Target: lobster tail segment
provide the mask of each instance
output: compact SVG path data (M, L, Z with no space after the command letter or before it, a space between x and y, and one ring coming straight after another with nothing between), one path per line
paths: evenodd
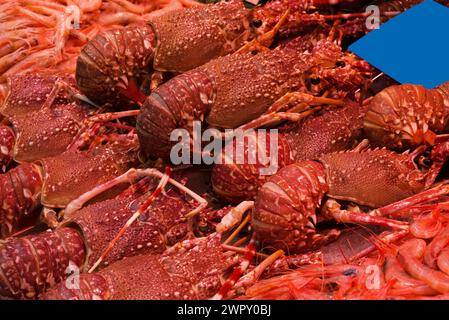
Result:
M187 130L191 135L194 119L204 119L215 99L215 86L206 73L196 70L178 76L161 86L147 98L140 114L137 119L137 127L139 138L141 142L141 157L145 160L149 158L168 158L174 142L170 142L173 131L178 128L182 128ZM175 138L180 138L176 133Z
M154 54L155 41L155 37L152 26L143 24L145 25L131 26L118 30L110 30L98 35L84 47L77 61L76 74L76 80L81 92L90 99L98 104L103 104L109 102L127 102L131 101L138 102L142 101L144 97L138 89L147 76L151 73Z
M75 229L69 228L62 228L52 232L45 232L38 235L32 235L21 238L10 238L0 245L0 298L32 299L37 297L39 293L44 291L67 277L68 269L70 265L80 268L84 262L85 258L85 251L84 244L80 235Z

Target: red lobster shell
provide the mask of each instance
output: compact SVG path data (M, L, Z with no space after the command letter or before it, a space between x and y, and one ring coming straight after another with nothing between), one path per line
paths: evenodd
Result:
M355 60L353 56L342 53L339 46L325 39L316 42L315 35L293 40L283 47L256 55L235 53L212 61L205 65L176 77L161 86L148 97L137 120L137 126L141 147L141 154L144 159L152 157L168 158L173 142L170 142L170 135L174 129L183 128L192 131L192 121L206 119L208 124L223 128L235 128L260 116L278 99L290 91L318 93L314 92L332 88L332 98L349 92L366 81L359 70L363 67L366 72L366 65ZM318 87L310 86L309 78L320 77L321 83ZM347 61L344 67L337 67L337 61ZM244 84L240 79L248 79Z
M312 115L300 122L285 125L279 128L277 156L277 167L282 168L292 163L308 159L313 160L324 154L351 149L361 136L363 125L364 108L349 100L344 108L334 108ZM250 147L250 142L246 139L243 147L246 156L244 164L216 164L213 169L212 176L212 185L215 192L222 198L233 203L255 198L258 190L271 175L261 175L260 169L268 166L258 162L250 165L248 153L266 152L266 157L270 157L270 133L266 134L265 150L259 148L259 133L256 133L255 142L251 142L257 147ZM234 140L234 151L238 147ZM258 159L257 153L254 157Z
M381 150L353 151L327 154L320 157L318 161L306 161L293 164L282 169L275 175L269 178L265 184L259 189L256 199L253 225L260 238L267 244L277 247L287 247L292 251L300 251L316 247L321 244L322 237L316 233L317 209L321 207L324 196L337 199L346 200L374 208L378 208L406 198L423 191L429 179L434 177L430 171L424 172L417 168L411 155L405 154L397 154L383 149Z

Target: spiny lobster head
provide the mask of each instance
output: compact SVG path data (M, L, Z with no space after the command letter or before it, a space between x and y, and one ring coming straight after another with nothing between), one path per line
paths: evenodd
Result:
M195 293L197 299L203 299L212 297L221 288L223 276L238 262L240 257L224 250L221 245L221 234L214 233L206 237L191 239L193 240L186 240L177 244L165 252L160 259L161 264L163 265L169 274L182 276L183 282L187 280L192 289Z
M88 116L88 109L83 107L75 101L74 103L53 106L15 116L11 116L9 120L15 133L16 141L13 152L14 160L18 162L30 162L49 157L58 155L66 150L80 130L83 120Z
M129 226L121 238L116 244L100 266L104 267L126 257L145 254L162 254L166 248L192 236L187 219L182 218L196 207L183 195L174 188L170 188L158 196L148 209L143 212L135 222ZM92 203L72 214L68 220L64 221L63 225L75 226L82 232L88 253L88 258L86 262L86 270L94 264L114 238L126 224L127 222L152 195L159 180L147 177L134 184L114 198ZM202 211L198 216L202 215Z
M64 74L62 75L51 75L39 73L40 74L25 74L8 76L4 88L4 99L0 107L0 112L3 116L10 117L10 116L26 114L31 112L40 110L46 101L47 98L55 87L58 81L63 82L75 90L76 86L73 76ZM73 100L69 93L65 90L60 90L54 101L55 105L63 105L71 103Z
M341 98L365 86L368 82L371 76L371 68L367 62L361 60L351 53L343 52L341 46L326 38L318 40L311 52L309 57L311 66L305 74L305 82L308 86L308 90L314 94L322 94L328 90L331 97Z
M138 164L137 155L137 144L131 139L129 143L121 142L109 142L94 146L87 150L79 150L74 148L70 148L66 151L56 156L37 161L41 165L44 178L41 200L44 205L53 208L63 208L71 201L96 186L122 174L132 167ZM73 188L74 184L78 187Z
M341 200L349 201L374 208L378 208L401 200L423 191L428 185L432 183L441 167L441 163L437 162L433 164L422 158L418 159L419 152L399 154L385 149L366 150L355 150L328 154L321 156L319 160L323 165L325 169L327 182L329 186L328 196Z
M317 246L317 238L316 225L317 221L316 210L321 204L322 199L328 190L324 168L316 161L303 161L284 167L275 175L269 178L265 184L260 188L255 201L255 207L253 221L253 227L258 236L263 240L262 245L269 246L295 252L311 249Z

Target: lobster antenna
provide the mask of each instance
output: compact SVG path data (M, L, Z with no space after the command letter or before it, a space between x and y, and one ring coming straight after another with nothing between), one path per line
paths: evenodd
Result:
M247 215L243 221L241 223L232 233L223 243L225 245L230 243L239 233L250 221L251 217L250 215Z
M216 231L219 233L223 233L228 230L229 230L235 226L235 225L241 221L244 214L247 211L254 208L254 201L243 201L235 207L230 210L221 220L219 224L216 227Z
M237 287L239 287L247 285L253 283L258 280L264 271L278 259L282 257L285 254L283 250L278 250L275 252L267 257L255 268L253 270L242 277L240 279L236 284Z
M272 44L276 35L277 35L280 29L285 23L288 17L290 12L290 8L289 7L273 28L273 29L263 34L259 37L253 40L242 47L236 53L244 53L254 51L264 51L269 50L269 48Z
M139 110L130 110L126 111L106 113L92 116L88 118L83 121L82 127L77 134L73 139L71 143L67 148L67 150L75 146L75 144L77 148L80 148L89 141L92 136L95 136L98 131L101 127L100 123L110 122L111 121L116 120L127 117L133 117L139 115Z
M242 261L238 267L234 269L232 273L219 290L210 300L222 300L249 266L253 258L256 254L257 242L255 232L253 235L247 247L247 249Z

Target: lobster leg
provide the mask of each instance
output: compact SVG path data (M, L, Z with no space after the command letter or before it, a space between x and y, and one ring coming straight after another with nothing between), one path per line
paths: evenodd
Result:
M390 219L378 216L372 216L369 214L341 209L337 201L329 198L324 205L323 209L325 214L331 218L335 219L337 222L344 223L364 224L371 225L378 225L400 230L408 230L410 225L406 222Z
M403 210L411 208L416 205L429 202L437 199L442 196L449 194L449 185L443 184L422 192L400 201L390 204L378 209L376 209L370 212L370 215L385 216L394 216L395 213L398 213Z
M105 113L92 116L86 119L83 124L83 128L79 130L78 134L75 137L72 142L67 148L68 149L73 148L79 150L86 146L90 144L92 139L97 136L102 124L115 120L127 117L133 117L139 115L139 110L130 110L126 111Z
M345 102L342 100L334 99L323 97L317 97L309 94L298 92L291 92L286 94L278 100L271 106L266 114L264 114L248 123L240 127L240 129L246 130L258 128L264 126L270 126L278 124L280 121L287 120L296 122L319 110L321 108L310 108L313 106L330 105L341 106L345 106ZM280 112L292 104L296 104L296 106L284 112Z

